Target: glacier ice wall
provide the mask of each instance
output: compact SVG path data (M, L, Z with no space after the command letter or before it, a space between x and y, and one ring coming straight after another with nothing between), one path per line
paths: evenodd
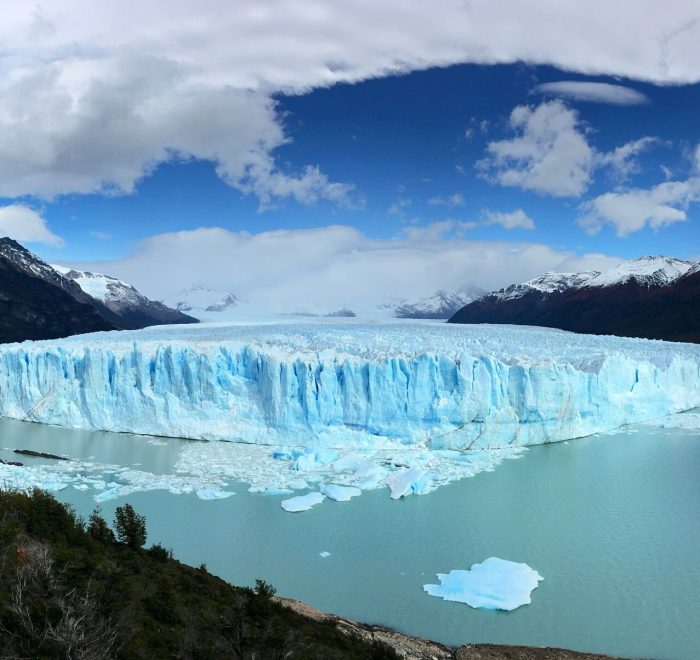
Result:
M384 439L423 444L431 449L477 449L536 444L588 435L700 406L700 346L652 341L579 335L550 330L499 326L394 325L338 325L327 326L207 326L86 335L60 340L7 345L0 348L0 412L2 416L72 427L190 438L227 440L278 445L379 446Z

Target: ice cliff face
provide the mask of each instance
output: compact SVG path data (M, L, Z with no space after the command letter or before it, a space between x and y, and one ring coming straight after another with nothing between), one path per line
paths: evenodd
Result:
M379 446L386 438L436 449L478 449L535 444L578 437L700 406L700 346L610 337L578 335L553 330L496 326L411 326L403 325L377 326L196 326L86 335L57 341L31 342L0 347L0 415L71 427L278 445Z

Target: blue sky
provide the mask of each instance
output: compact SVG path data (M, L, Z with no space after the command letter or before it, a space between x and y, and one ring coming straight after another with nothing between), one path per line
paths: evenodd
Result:
M70 12L53 3L30 10L18 9L8 20L8 53L0 67L0 99L7 110L0 122L0 229L22 241L48 260L108 269L165 298L171 283L255 289L255 282L269 277L237 271L232 260L253 271L269 238L283 231L290 241L280 254L309 245L321 274L343 255L361 253L368 258L353 267L375 273L369 262L403 249L410 289L453 288L474 283L489 288L546 270L609 266L619 259L659 253L685 258L700 258L700 133L697 118L700 106L693 3L672 2L662 19L645 2L614 30L600 18L561 9L559 41L535 27L537 18L558 12L546 1L533 3L529 14L502 16L480 1L467 11L459 3L444 2L437 23L417 9L398 15L391 2L374 18L365 2L330 4L318 0L315 15L271 0L270 10L289 12L286 21L242 4L237 14L217 16L213 6L178 3L171 23L163 27L147 8L139 20L153 28L148 41L109 3L89 13L77 1ZM223 26L240 33L240 51L230 48ZM278 259L280 281L294 277L295 270ZM172 273L166 245L177 252L180 271ZM194 15L203 27L199 35L186 32ZM399 276L384 294L400 295ZM217 266L211 265L196 251L217 255ZM124 29L106 38L105 25ZM347 298L358 300L363 292L347 289ZM256 41L251 29L270 38Z
M289 199L262 210L258 198L224 184L209 160L163 164L139 181L133 195L69 195L47 204L31 198L27 202L41 208L52 230L67 241L63 248L43 249L48 258L85 260L111 258L128 253L134 242L158 233L210 226L253 232L344 224L356 227L373 238L393 238L407 227L452 219L468 222L481 221L486 211L511 212L520 208L535 222L535 230L508 230L498 225L475 227L469 236L478 240L541 240L565 250L606 252L629 258L654 251L690 259L699 253L698 204L688 207L688 220L662 229L647 228L619 238L611 225L590 237L576 223L581 203L618 187L650 187L665 180L661 166L669 168L672 178L685 178L692 167L690 155L700 137L696 116L700 103L700 85L658 86L608 77L571 75L553 68L519 64L494 66L458 65L323 89L300 95L275 97L290 142L274 151L280 166L295 172L307 163L318 164L332 180L353 183L357 199L349 208L326 202L308 205ZM491 183L479 175L476 163L483 159L488 143L510 136L508 117L517 105L537 106L553 96L537 92L537 84L564 80L593 81L629 87L649 99L637 105L623 106L565 98L566 107L577 113L589 143L604 152L646 136L658 139L637 160L639 169L622 182L616 172L601 172L584 195L563 198ZM459 203L448 203L456 195L463 197Z

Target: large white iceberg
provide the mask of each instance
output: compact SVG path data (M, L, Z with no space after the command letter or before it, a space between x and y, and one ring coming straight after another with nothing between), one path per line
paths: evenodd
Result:
M381 448L391 441L432 449L469 450L529 445L578 437L700 406L700 346L624 338L578 335L554 330L499 326L418 325L240 326L218 325L159 327L139 331L98 333L57 340L0 346L0 416L72 427L202 439L214 439L283 446L330 448ZM297 455L297 468L305 473L334 457L317 450Z
M424 584L424 590L429 594L450 601L463 602L474 608L510 611L531 602L531 593L543 578L526 564L490 557L481 563L472 565L470 570L453 570L447 574L437 574L440 584Z

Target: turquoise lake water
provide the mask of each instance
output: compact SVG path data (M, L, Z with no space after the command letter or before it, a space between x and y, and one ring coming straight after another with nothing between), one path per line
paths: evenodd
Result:
M148 518L149 542L162 542L181 560L194 565L205 563L210 571L236 584L253 584L258 577L274 584L280 595L297 598L328 611L452 644L483 642L551 645L644 658L696 658L700 644L700 431L640 427L631 431L530 448L518 460L507 460L494 471L448 485L428 495L390 501L387 490L366 492L349 503L324 502L320 507L296 515L283 512L279 498L249 493L245 484L230 485L237 495L224 500L204 501L193 495L172 495L165 491L140 492L103 503L103 513L110 521L115 507L127 501ZM0 457L11 458L11 448L30 448L120 465L140 464L139 469L157 473L171 473L185 441L167 439L155 447L143 437L68 430L0 419ZM472 609L461 603L444 602L423 592L422 584L436 582L435 573L468 567L491 556L527 563L545 578L532 594L532 604L507 613ZM86 517L94 506L93 491L78 491L69 486L56 494ZM26 465L50 462L42 459L20 458Z

